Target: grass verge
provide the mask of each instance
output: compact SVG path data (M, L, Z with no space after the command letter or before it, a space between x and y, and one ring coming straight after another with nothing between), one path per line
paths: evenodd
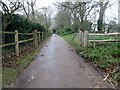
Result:
M5 88L11 88L18 75L30 64L33 59L37 56L41 49L49 39L49 37L47 38L43 41L41 42L38 48L31 51L32 52L27 52L23 55L13 62L12 63L14 64L13 67L2 67L2 87Z
M85 58L86 61L90 62L103 71L107 73L109 73L113 71L116 67L118 67L119 64L120 66L120 49L119 51L120 46L120 42L104 43L98 43L97 42L96 47L94 50L93 45L94 44L91 44L87 47L85 48L78 45L78 41L76 37L73 41L72 39L74 35L72 34L69 35L63 36L68 43L74 48L75 48L76 52L82 56L84 58ZM113 83L117 84L115 85L120 85L120 68L118 68L111 76L113 80ZM95 37L98 39L99 39L99 37Z

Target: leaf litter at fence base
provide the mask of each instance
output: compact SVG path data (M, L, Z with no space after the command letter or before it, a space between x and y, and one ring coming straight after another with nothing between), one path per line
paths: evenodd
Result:
M38 49L33 48L32 44L28 44L28 42L25 46L24 44L22 48L21 46L20 52L20 56L18 57L15 56L15 53L13 56L15 57L9 56L12 58L5 58L3 59L9 62L6 62L6 64L10 64L9 67L8 67L4 65L2 66L4 66L2 69L2 79L3 77L2 81L3 79L2 83L3 81L2 86L4 88L11 88L14 83L15 80L18 75L27 67L38 53L43 46L46 42L46 41L50 39L49 38L48 36L45 40L40 42L41 45L37 48ZM12 64L10 62L14 63L14 65L10 65ZM4 52L4 58L5 56L6 55ZM9 55L11 55L10 53ZM2 63L3 65L3 61Z
M7 53L7 51L7 50L3 52L6 52L6 53L3 53L2 58L2 66L5 67L15 67L17 65L15 63L17 59L20 59L18 58L24 55L24 54L33 50L33 49L32 45L25 45L27 46L22 47L24 46L21 47L19 53L20 51L20 56L16 56L15 53L16 52Z
M27 54L27 53L32 51L33 49L34 48L30 45L26 45L26 46L20 48L20 55L21 56L17 57L14 52L9 53L5 53L1 56L4 57L2 59L2 63L3 69L2 67L2 72L3 76L2 74L3 81L2 84L3 82L2 86L7 88L11 87L14 82L15 79L20 72L21 71L19 67L23 68L24 67L19 65L22 63L18 63L21 57L25 57L23 56ZM28 63L27 61L26 65Z

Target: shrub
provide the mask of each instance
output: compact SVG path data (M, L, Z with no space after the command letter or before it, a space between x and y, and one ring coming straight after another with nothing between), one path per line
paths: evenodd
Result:
M44 27L38 23L32 21L27 19L27 18L24 17L20 15L16 14L14 16L13 14L13 19L11 23L7 26L5 31L14 32L16 30L18 30L18 32L23 33L30 33L34 31L32 30L45 31L46 31ZM5 43L9 43L14 42L14 35L5 34ZM21 36L19 36L19 39L25 39L25 37Z
M57 34L64 36L69 34L73 33L71 29L69 27L65 27L65 28L58 30Z

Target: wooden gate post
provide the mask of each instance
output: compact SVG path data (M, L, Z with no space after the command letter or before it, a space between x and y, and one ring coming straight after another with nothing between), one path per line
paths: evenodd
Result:
M81 41L82 43L81 39L82 40L81 38L83 37L81 37L82 33L80 29L79 32L79 45L82 45Z
M41 37L40 36L40 32L38 34L38 38L40 44Z
M88 43L88 31L85 31L84 34L83 42L83 46L86 47Z
M38 46L38 41L37 30L34 30L33 33L33 45L36 49Z
M44 35L42 31L42 33L42 39L43 41L43 37Z
M19 56L19 47L18 36L18 32L19 31L15 30L15 52L16 56Z
M83 37L84 39L84 34L80 29L79 32L79 45L83 46L83 41L84 43Z

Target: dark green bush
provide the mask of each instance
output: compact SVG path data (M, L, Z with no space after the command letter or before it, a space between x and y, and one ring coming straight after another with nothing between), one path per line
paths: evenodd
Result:
M14 32L16 30L18 30L19 33L30 33L34 31L32 30L45 31L46 31L44 27L38 23L34 22L30 20L29 20L23 16L16 14L14 16L13 14L13 19L11 23L7 26L5 31ZM5 34L5 43L9 43L14 42L14 35ZM20 35L19 38L21 40L28 38L27 37Z
M62 35L62 36L67 35L73 33L72 31L69 27L65 27L65 28L58 30L57 34Z

